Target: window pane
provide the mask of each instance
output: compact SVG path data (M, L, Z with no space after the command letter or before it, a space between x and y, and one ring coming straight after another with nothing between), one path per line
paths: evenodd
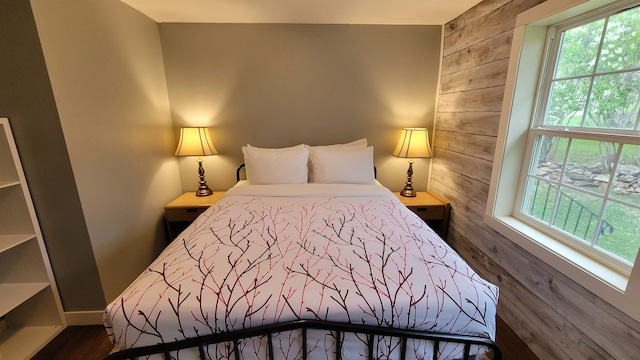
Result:
M545 178L557 182L559 182L562 176L562 167L567 149L568 139L564 138L545 136L539 136L536 140L536 144L532 161L533 166L530 172L530 174Z
M592 91L589 102L588 112L585 121L585 126L592 127L615 129L634 129L636 125L640 103L640 71L629 72L599 76L595 78Z
M563 187L559 194L557 208L555 216L553 220L553 226L560 229L581 239L590 244L596 229L600 210L602 203L602 199L598 197Z
M558 64L554 78L561 78L582 75L592 74L596 61L597 52L601 39L604 24L605 20L600 20L595 22L583 25L579 27L568 30L563 33L558 60Z
M557 192L557 188L542 180L530 177L527 182L525 192L522 212L545 222L545 223L549 223L552 215L553 207Z
M616 169L613 185L610 196L622 200L640 205L640 146L627 144L623 146L620 160ZM640 217L636 221L640 222Z
M583 113L585 109L590 82L589 78L583 78L579 79L563 80L553 82L549 99L549 104L545 118L545 124L549 125L568 126L581 126Z
M596 246L620 257L634 264L640 244L640 214L639 209L612 202L609 202L606 207L603 219L604 220L601 233L598 236Z
M598 72L630 69L640 67L640 8L638 7L613 15L609 18L603 46L598 64Z
M589 140L573 139L570 144L569 155L565 167L562 180L562 184L569 184L576 187L602 194L606 192L617 150L617 144L605 142Z

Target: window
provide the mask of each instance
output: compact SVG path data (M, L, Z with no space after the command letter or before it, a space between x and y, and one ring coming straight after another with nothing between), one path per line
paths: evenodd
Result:
M640 294L640 262L637 258L640 246L640 120L640 0L548 0L517 16L508 71L485 220L489 226L539 259L636 320L640 322L640 307L636 305Z
M515 214L522 220L628 274L636 259L640 243L640 123L640 7L627 8L628 4L593 12L550 27L546 46L549 50L541 77L537 103L527 141L525 160L529 165L521 176L518 202Z

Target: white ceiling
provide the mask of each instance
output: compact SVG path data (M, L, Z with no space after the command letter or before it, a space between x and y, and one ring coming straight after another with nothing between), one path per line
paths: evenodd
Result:
M300 23L323 24L378 24L401 25L436 25L445 24L481 1L481 0L151 0L150 0L120 0L159 23L169 22L192 23Z

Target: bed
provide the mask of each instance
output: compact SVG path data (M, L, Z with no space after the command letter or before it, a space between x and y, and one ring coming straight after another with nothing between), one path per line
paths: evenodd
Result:
M115 349L108 359L394 359L500 359L500 352L494 342L498 288L480 277L432 230L416 215L403 206L393 193L375 181L370 149L361 169L362 155L354 156L348 168L352 173L344 175L344 163L335 169L325 168L317 159L318 149L306 147L297 166L306 168L306 174L293 174L282 161L291 159L270 149L264 153L279 160L270 163L259 156L259 167L249 152L262 152L258 147L245 152L247 180L240 181L175 239L146 270L105 309L104 322ZM349 164L351 148L343 146L328 148L332 162L338 154ZM274 167L280 169L269 182L260 173L262 164L266 173L273 173Z

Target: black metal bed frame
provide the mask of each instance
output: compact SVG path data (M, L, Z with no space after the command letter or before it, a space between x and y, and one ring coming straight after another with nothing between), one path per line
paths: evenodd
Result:
M365 325L314 320L296 320L287 322L229 332L224 332L162 344L122 350L108 355L104 360L134 360L140 357L157 354L161 354L165 360L171 359L171 352L183 349L198 348L200 359L206 359L205 352L208 345L223 343L231 343L235 360L241 360L239 346L240 340L267 336L268 359L273 360L274 356L272 341L273 335L282 332L296 330L302 330L302 352L303 360L307 360L308 352L306 345L307 330L322 330L331 331L336 339L343 339L343 333L363 334L367 336L368 356L369 360L377 358L374 348L375 338L379 336L394 338L400 340L400 349L399 360L406 360L406 347L408 339L416 339L429 341L433 343L433 360L437 360L441 343L449 343L464 344L463 359L470 360L474 358L470 353L472 345L476 345L486 347L494 360L502 360L501 351L493 340L486 338L464 335L439 333ZM342 340L336 342L335 360L342 360L341 353Z

